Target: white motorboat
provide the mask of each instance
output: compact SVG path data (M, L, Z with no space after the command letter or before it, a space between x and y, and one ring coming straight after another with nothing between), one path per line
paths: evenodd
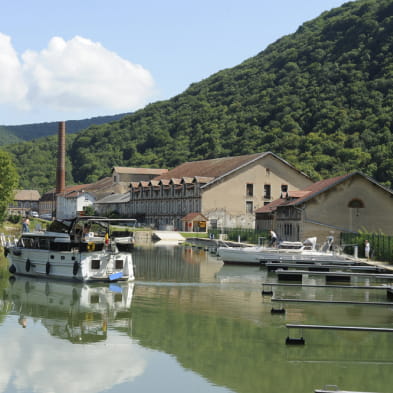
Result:
M232 247L224 246L218 247L217 252L218 256L227 264L261 264L267 262L316 262L321 263L325 262L344 263L354 263L354 259L348 255L339 253L335 251L330 250L332 245L332 239L328 239L326 243L322 246L320 250L316 250L316 237L306 239L304 242L294 241L296 242L286 241L280 242L277 247L252 246L248 247Z
M128 281L134 279L133 261L130 251L134 244L133 235L126 223L134 224L134 220L118 219L118 220L95 217L78 217L71 220L57 220L51 223L47 231L23 232L16 244L5 247L5 253L9 262L9 270L12 274L47 278L66 279L85 282L100 281Z

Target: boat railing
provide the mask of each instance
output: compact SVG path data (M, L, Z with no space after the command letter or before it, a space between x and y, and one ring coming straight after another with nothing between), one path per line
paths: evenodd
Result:
M17 238L15 236L9 235L5 235L4 233L0 233L0 245L3 247L10 247L15 246L17 242Z

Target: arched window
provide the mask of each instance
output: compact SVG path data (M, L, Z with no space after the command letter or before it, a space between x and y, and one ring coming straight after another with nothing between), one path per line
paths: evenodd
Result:
M348 207L351 208L359 209L360 208L364 208L364 204L363 201L357 198L353 198L348 204Z

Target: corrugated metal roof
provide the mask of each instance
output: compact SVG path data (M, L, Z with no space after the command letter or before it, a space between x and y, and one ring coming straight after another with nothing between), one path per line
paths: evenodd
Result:
M126 194L112 194L105 197L95 202L97 204L109 204L122 203L126 203L130 201L130 194L128 193L124 193Z

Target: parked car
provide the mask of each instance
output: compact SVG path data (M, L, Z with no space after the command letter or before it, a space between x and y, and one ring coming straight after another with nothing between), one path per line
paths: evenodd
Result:
M39 217L42 219L50 221L52 220L52 214L48 213L43 213L45 214L41 214Z
M29 212L30 217L33 217L38 218L39 216L38 212L34 211L30 211L30 214Z

